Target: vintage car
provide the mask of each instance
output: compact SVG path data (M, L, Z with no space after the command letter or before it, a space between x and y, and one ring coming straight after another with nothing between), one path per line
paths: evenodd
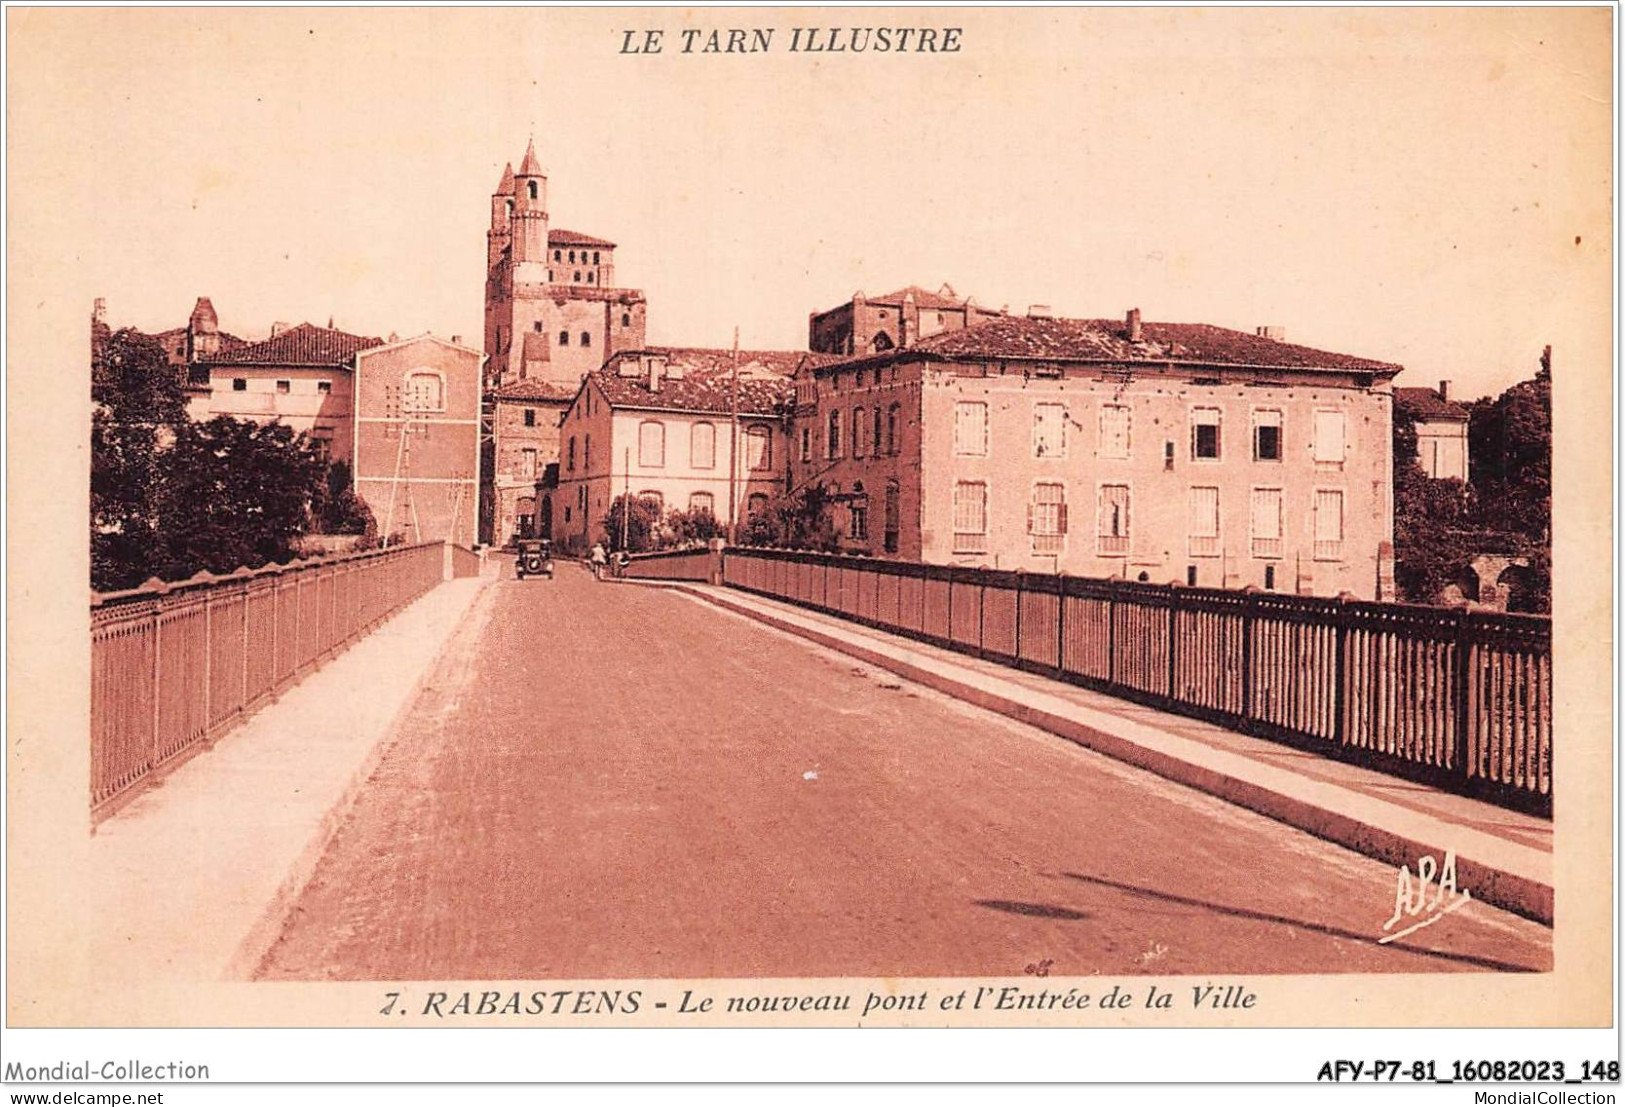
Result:
M517 551L516 572L518 579L523 579L527 576L545 576L550 579L555 575L550 541L543 539L525 539L517 540Z

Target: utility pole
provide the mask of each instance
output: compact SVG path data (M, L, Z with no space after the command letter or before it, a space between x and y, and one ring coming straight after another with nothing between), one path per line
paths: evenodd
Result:
M628 537L629 517L631 508L630 475L630 448L626 447L623 452L624 459L625 489L623 496L623 503L620 550L629 553L628 544Z
M730 416L731 424L730 447L729 497L727 525L727 541L729 546L736 545L737 490L739 459L738 455L739 435L739 327L734 328L730 401Z

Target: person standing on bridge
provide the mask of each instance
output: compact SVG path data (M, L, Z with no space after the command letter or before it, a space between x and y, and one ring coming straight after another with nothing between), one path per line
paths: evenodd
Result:
M592 572L595 579L601 581L603 577L603 570L606 564L606 552L601 542L595 542L590 553L590 560Z

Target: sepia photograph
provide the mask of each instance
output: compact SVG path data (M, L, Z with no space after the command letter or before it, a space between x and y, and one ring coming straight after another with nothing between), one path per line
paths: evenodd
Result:
M1613 646L1614 8L61 8L8 6L6 1027L34 1031L236 1028L386 1030L390 1045L310 1062L300 1080L423 1080L439 1070L400 1032L429 1029L917 1028L992 1029L1613 1028L1617 973ZM269 1063L156 1044L135 1058L21 1039L0 1060L7 1085L281 1080ZM1394 1063L1402 1081L1618 1082L1617 1037L1609 1053L1511 1046L1486 1056L1417 1047ZM1285 1060L1264 1039L1183 1079L1360 1080L1329 1052Z

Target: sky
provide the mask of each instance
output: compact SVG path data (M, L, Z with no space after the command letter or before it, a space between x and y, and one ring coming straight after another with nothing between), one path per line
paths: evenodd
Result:
M8 10L10 283L81 316L103 295L110 323L156 330L183 324L197 296L210 295L228 332L262 337L274 321L310 321L374 335L432 332L480 343L488 196L532 135L549 177L552 224L616 240L619 283L646 291L651 343L725 346L805 348L808 313L909 284L953 289L1016 312L1040 303L1065 316L1116 317L1137 306L1148 320L1284 327L1289 341L1406 365L1400 385L1452 380L1458 396L1489 395L1530 374L1548 343L1557 368L1610 365L1611 11L1595 9L648 10ZM806 54L787 50L793 27L963 27L957 54ZM752 55L681 54L681 29L772 28L772 49ZM621 54L625 31L664 30L661 54Z

